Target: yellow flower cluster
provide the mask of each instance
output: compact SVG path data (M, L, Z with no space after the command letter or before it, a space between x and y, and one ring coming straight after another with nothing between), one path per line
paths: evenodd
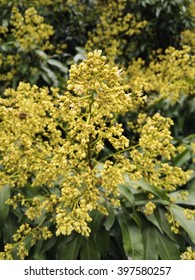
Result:
M90 220L89 212L96 209L106 213L100 202L101 198L110 198L113 204L118 203L113 198L118 195L118 183L122 182L123 178L121 170L111 162L106 161L103 170L99 171L96 167L96 157L104 147L105 138L109 140L115 149L123 149L129 145L128 139L122 135L123 129L117 122L117 116L126 112L133 102L128 94L125 94L125 87L121 83L120 72L117 67L110 67L105 63L106 58L102 56L100 50L89 54L86 60L79 65L72 65L70 72L70 79L68 83L68 90L63 96L59 96L57 89L40 88L21 82L16 90L8 88L0 100L0 151L2 158L0 162L4 168L1 170L0 185L8 184L13 187L21 189L31 180L32 187L45 187L54 188L58 181L60 189L57 195L44 195L40 201L39 197L30 200L19 194L7 201L16 208L19 203L26 208L26 215L31 221L42 215L43 209L53 214L57 229L56 234L69 234L74 230L87 236L90 230L87 224Z
M191 50L194 55L195 53L195 32L194 27L193 29L189 29L182 32L181 34L181 38L183 45L187 45L191 47ZM193 21L194 26L195 24L195 2L193 1L191 1L191 3L188 8L188 11L189 15Z
M195 162L195 142L192 142L191 144L192 154L193 152L192 157L192 161Z
M143 28L147 25L147 21L139 21L134 14L130 13L124 13L127 5L127 0L118 0L116 1L110 0L104 2L100 1L102 8L101 15L96 27L95 31L89 33L89 39L86 45L86 50L89 51L95 48L101 48L106 54L108 58L110 63L114 61L118 56L122 54L123 46L127 44L127 39L126 41L125 36L132 36L135 34L139 34Z
M5 82L5 87L8 83L9 85L9 81L13 80L18 70L17 66L20 58L18 54L10 54L5 56L4 54L0 53L0 66L1 70L0 77L0 81L1 81Z
M190 46L191 48L192 53L195 54L195 32L194 28L189 29L185 30L181 33L181 40L184 46L185 45ZM188 11L189 15L191 18L193 22L193 26L195 26L195 2L193 1L192 1L188 8Z
M27 52L34 49L39 48L43 50L47 50L52 48L53 47L49 41L50 38L54 33L53 27L45 23L44 22L44 18L38 14L35 8L33 7L29 8L25 11L24 16L22 15L16 7L12 8L11 25L13 26L12 30L11 30L16 40L19 44L21 49Z
M141 114L138 120L140 137L139 142L139 149L133 148L130 152L130 157L133 161L132 170L130 177L134 180L144 178L155 187L169 191L173 191L179 186L185 183L188 179L192 171L185 172L180 168L176 166L172 166L167 163L170 159L176 156L177 150L171 142L172 138L170 131L170 127L173 123L171 119L165 118L158 113L151 117L146 117L146 115Z
M185 217L190 220L195 219L195 209L191 210L193 209L185 209L184 212Z
M160 50L154 55L148 67L144 67L144 61L139 58L139 59L130 64L126 72L127 76L126 79L132 83L139 76L145 82L144 86L144 90L148 93L148 100L150 104L157 102L162 99L166 99L173 104L177 102L181 95L185 94L190 95L195 94L194 82L195 70L195 55L191 54L191 48L188 46L183 46L182 50L178 50L172 47L167 48L163 55Z
M4 157L0 162L6 167L6 171L0 179L0 185L8 183L12 186L24 186L26 183L31 173L36 173L41 168L42 171L45 167L47 173L47 169L45 166L48 162L53 149L61 140L60 135L60 131L57 130L55 120L51 118L52 114L56 115L55 101L57 93L57 90L51 88L51 96L47 88L40 89L36 86L31 87L30 84L20 83L20 84L17 90L11 89L7 89L4 94L5 98L0 98L0 116L1 120L0 127L1 127L0 152L3 153ZM34 185L38 184L38 179L34 181ZM48 175L51 180L53 172ZM43 141L44 137L50 141ZM47 181L47 175L43 182L43 185L46 179ZM49 112L50 116L46 116Z
M26 254L24 240L28 236L32 236L32 243L36 242L34 234L38 229L37 237L49 238L50 234L44 226L34 221L42 220L55 225L57 235L63 234L68 235L74 231L89 237L90 231L91 211L96 210L106 215L106 210L103 204L105 200L109 201L115 206L119 205L118 197L119 193L118 185L124 182L124 174L128 173L131 179L145 178L154 186L171 191L180 185L186 183L190 172L184 172L181 168L171 166L165 162L176 155L176 148L171 144L170 127L172 121L157 114L152 117L143 117L138 120L140 137L137 147L131 146L129 139L123 135L123 128L118 119L118 115L123 115L133 108L134 100L136 104L142 102L141 89L137 85L133 94L128 92L129 86L124 86L118 67L112 67L106 63L106 57L102 56L101 51L97 50L88 54L86 60L77 65L71 66L67 89L64 95L59 94L59 88L40 88L21 82L16 90L8 88L0 99L0 166L0 186L8 184L15 189L15 194L6 202L14 207L21 204L28 219L39 224L34 228L23 224L14 237L16 244L6 244L5 252L0 254L0 258L11 258L11 252L17 243L19 257L24 258ZM34 188L43 194L39 196L30 197L23 191L28 184L29 190ZM113 153L102 157L101 152L104 148L105 142L109 142L113 149ZM146 206L146 214L152 214L155 206L151 201ZM129 151L130 157L126 158L123 151Z
M167 212L166 215L167 220L170 225L171 223L171 231L175 234L179 234L180 230L179 226L180 228L180 226L179 222L174 219L173 215L169 212Z
M191 50L194 55L195 53L195 32L194 32L191 30L186 30L181 33L182 39L182 41L183 45L187 45L191 47Z
M2 35L7 33L8 31L8 30L7 26L0 26L0 34Z
M42 239L47 240L45 239L51 238L52 234L47 227L40 227L38 226L34 228L31 228L29 224L26 223L21 225L17 231L13 236L13 241L14 239L15 243L7 243L4 248L4 252L0 252L0 259L5 260L12 260L13 258L12 252L17 250L17 251L16 255L21 259L26 259L24 258L28 256L27 242L31 243L31 245L34 245L37 241Z
M186 191L183 190L179 192L176 197L171 197L171 200L174 204L177 200L181 200L186 201L188 197L189 193L190 192Z
M181 260L195 260L195 250L192 250L192 247L188 247L186 252L182 253L180 257L181 257Z
M150 202L147 202L144 208L144 211L143 212L147 215L152 215L154 211L154 210L156 207L156 206L153 202L149 201Z
M65 0L55 0L55 4L54 1L50 0L30 0L32 1L26 0L22 0L22 4L26 6L31 6L35 7L40 6L49 6L51 5L63 3L65 1L67 1ZM21 0L1 0L1 5L8 5L8 4L10 5L11 3L15 5L13 6L17 6L21 4ZM70 0L67 0L68 1Z

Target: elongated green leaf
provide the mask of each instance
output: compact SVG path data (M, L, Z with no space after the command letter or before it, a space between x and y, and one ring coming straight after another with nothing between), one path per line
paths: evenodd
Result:
M159 223L159 222L154 214L150 215L145 215L145 216L147 219L149 221L157 227L162 234L163 232Z
M117 219L117 215L116 213L116 218L113 226L110 231L110 245L109 252L113 257L114 255L114 259L117 259L116 256L121 256L123 260L124 259L127 259L126 254L125 252L122 238L121 229Z
M168 222L167 218L165 217L166 211L165 209L159 208L158 208L156 212L156 216L158 213L160 221L160 225L163 231L168 237L168 238L174 242L174 243L179 244L181 243L183 239L182 238L180 235L177 235L172 232L170 228L170 224Z
M169 197L168 196L164 190L157 189L157 188L153 186L148 182L143 179L142 179L138 181L130 181L131 186L139 186L143 189L154 194L158 197L161 198L166 201L169 201Z
M162 261L163 260L175 260L180 259L180 252L175 243L174 243L166 236L157 231L156 230L158 241L158 253Z
M58 80L56 74L50 69L43 65L42 64L41 69L45 71L46 74L47 72L47 75L51 80L53 82L54 86L57 86L58 84Z
M193 177L189 183L188 185L188 189L189 193L193 192L194 194L195 190L195 172L194 172L191 177ZM194 202L195 204L195 201Z
M107 231L109 231L112 227L114 223L115 219L115 215L113 207L110 203L106 203L106 207L108 214L104 223L104 225Z
M125 217L123 212L119 212L117 215L117 218L121 228L122 233L122 237L124 248L125 251L127 256L129 256L131 255L133 250L132 247L132 242L130 232L129 220L127 221L126 217Z
M48 59L47 62L49 64L56 67L64 73L67 73L68 71L67 67L65 67L62 63L55 59Z
M100 252L101 256L103 259L107 258L108 251L109 249L110 241L109 237L109 233L106 229L102 227L101 230L96 232L95 237L95 241L98 248Z
M18 45L18 43L13 41L8 42L3 44L1 44L1 50L3 50L5 52L9 52L13 50L14 47L15 49Z
M47 54L42 50L35 50L35 52L41 59L45 60L47 58Z
M157 238L156 231L155 227L152 226L148 223L144 225L142 232L143 236L144 252L144 259L147 260L157 260L158 258L158 252L157 247L158 249Z
M143 220L141 216L136 212L134 212L130 214L131 217L135 222L138 226L140 228L142 228L143 224Z
M42 71L41 70L40 74L44 81L48 83L49 84L50 84L50 80L47 74L48 73L46 73Z
M191 152L190 149L187 149L180 154L175 157L173 163L174 167L175 165L177 166L181 166L187 162L189 159L190 161L191 156Z
M6 243L12 243L13 241L12 237L13 235L16 231L17 230L18 218L10 212L9 215L8 215L4 225L3 231L4 241Z
M118 187L121 194L125 197L132 207L134 207L135 204L134 197L131 192L130 189L130 188L123 184L120 184Z
M54 246L57 241L57 237L56 236L52 236L52 237L46 240L43 245L41 251L41 253L47 252L49 250L53 247L54 247Z
M93 239L89 238L87 238L83 240L81 248L80 255L81 260L99 260L100 258L100 253L98 248Z
M181 193L182 195L182 190L176 191L172 193L169 194L171 198L174 198L175 204L182 204L195 206L195 190L189 190L188 188L188 197L187 195L186 200L178 199L178 196L179 198Z
M82 237L80 235L76 235L76 237L69 242L68 243L64 242L63 243L63 239L58 243L56 257L57 260L75 260L77 259L80 248L82 241Z
M170 206L170 210L173 215L175 218L175 220L177 220L182 228L187 232L193 243L194 242L195 244L195 220L189 220L185 217L184 212L185 209L177 205L174 205L174 204Z
M91 214L92 220L92 222L90 222L89 226L92 232L93 233L97 232L100 228L103 223L103 219L106 218L98 211L94 210L94 212L93 210Z
M43 240L39 240L35 245L33 249L33 259L36 260L44 260L45 258L45 253L41 252L41 249L43 244Z
M140 228L137 225L133 220L131 220L129 216L125 213L121 211L117 214L117 218L119 222L121 229L122 233L122 237L124 249L126 253L127 257L129 257L133 259L143 259L144 255L144 249L142 237Z
M6 202L10 197L10 187L8 185L4 185L0 190L0 228L2 228L5 222L9 212L9 205L6 204Z

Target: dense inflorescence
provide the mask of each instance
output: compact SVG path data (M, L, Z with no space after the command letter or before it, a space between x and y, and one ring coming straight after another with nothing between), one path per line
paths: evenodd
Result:
M92 219L90 214L94 209L107 216L107 212L104 202L108 201L115 207L120 206L118 184L125 183L124 174L128 175L131 180L139 180L143 178L158 189L164 189L168 193L186 182L190 176L190 172L185 172L179 167L172 166L167 162L177 154L177 150L171 142L172 138L170 132L171 120L156 114L152 117L138 118L140 139L137 145L132 145L130 140L123 134L124 130L118 119L118 115L123 115L134 108L134 97L136 107L138 103L142 104L144 97L136 90L132 95L129 91L129 86L123 85L120 70L107 64L106 57L101 55L101 51L95 51L89 54L83 62L71 66L69 79L66 92L62 95L57 88L40 88L21 82L16 90L8 88L0 100L0 151L1 157L0 186L9 185L13 191L12 197L6 202L16 209L20 204L29 222L22 225L12 239L16 242L5 246L5 252L1 254L1 258L11 258L11 252L17 246L19 258L24 258L28 254L24 240L29 239L32 245L41 238L50 238L52 233L49 229L48 223L56 226L56 235L69 235L74 231L88 237L91 231L88 224ZM145 215L151 215L157 206L149 200L144 209ZM42 190L42 195L29 198L25 188ZM113 153L107 156L100 156L107 141L113 148ZM128 157L124 157L124 151L129 153ZM30 226L31 221L35 222L35 227Z
M95 31L89 33L89 38L86 44L86 48L88 51L95 48L101 48L106 54L108 58L110 63L112 63L116 60L123 54L123 50L128 44L131 49L132 45L130 44L131 38L135 35L140 34L147 25L147 21L143 20L142 22L134 13L127 12L127 0L118 0L116 1L110 0L107 3L103 4L101 11L100 18L97 24ZM128 52L128 48L126 51Z
M19 45L21 49L25 50L27 52L31 50L31 49L40 48L43 50L47 50L52 48L52 46L49 42L49 39L54 33L53 27L45 23L44 22L44 18L37 13L36 9L32 7L27 9L24 14L24 16L20 13L18 9L16 7L12 9L12 13L11 20L10 22L13 27L11 30L16 41Z
M187 96L194 95L195 91L194 87L195 63L195 55L191 52L192 48L189 46L183 46L183 48L179 50L172 47L167 48L163 54L161 50L155 52L151 60L150 64L146 67L144 61L140 58L129 65L129 66L126 72L127 76L126 79L132 83L137 77L141 78L145 81L144 90L148 95L148 103L151 105L157 103L162 100L168 100L172 105L178 102L181 97L185 94Z
M189 247L188 247L186 252L182 253L181 258L183 260L195 260L195 251L191 249L193 248Z

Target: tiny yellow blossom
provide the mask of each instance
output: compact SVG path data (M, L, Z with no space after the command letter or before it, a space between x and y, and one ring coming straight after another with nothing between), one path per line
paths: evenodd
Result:
M152 215L154 211L154 210L156 207L156 206L153 202L149 201L150 202L147 202L144 208L144 211L143 212L147 215Z
M181 257L181 260L195 260L195 250L192 250L192 247L188 247L186 252L182 253L180 257Z
M24 16L22 15L16 7L15 6L12 10L12 12L11 23L13 27L12 30L14 36L16 40L20 45L21 49L22 49L27 52L31 50L39 47L43 50L50 49L52 48L52 46L48 41L49 39L54 33L53 27L49 25L44 23L44 18L39 15L34 7L29 8L25 11Z

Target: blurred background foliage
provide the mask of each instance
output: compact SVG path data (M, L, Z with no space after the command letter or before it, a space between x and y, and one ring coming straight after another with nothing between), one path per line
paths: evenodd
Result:
M129 112L124 117L119 116L119 120L123 125L126 137L138 142L135 122L142 113L151 116L158 112L163 116L172 118L174 122L172 129L173 142L176 146L182 144L186 149L170 163L186 170L195 170L195 62L195 2L191 0L80 0L36 0L32 1L22 0L0 0L0 95L9 87L16 88L20 81L28 82L39 86L58 87L62 92L66 87L70 64L77 63L86 57L86 53L95 49L102 49L110 64L115 64L123 69L123 79L133 89L138 83L142 92L147 96L146 103L134 112ZM40 240L34 247L30 248L29 259L179 259L181 254L189 245L195 250L195 225L194 220L186 220L181 209L185 208L194 209L195 203L195 177L193 173L189 182L178 191L168 194L177 200L170 206L172 214L181 226L180 234L175 234L171 231L169 222L165 214L169 200L165 192L156 190L153 186L147 185L144 181L140 183L140 188L146 191L141 193L133 186L133 182L129 182L129 188L120 185L121 199L121 208L115 209L107 202L108 218L97 212L91 213L93 220L90 225L92 233L88 239L74 233L69 236L52 237L48 240ZM18 225L26 221L22 209L14 210L5 205L5 201L10 197L10 189L6 187L1 190L0 215L0 225L1 251L4 244L12 241L12 236L15 232ZM136 210L148 203L148 191L152 194L158 206L150 216ZM23 192L28 192L29 198L40 194L40 190L27 187ZM114 151L108 144L102 156L106 156ZM185 202L181 197L182 192L187 190L189 194ZM133 129L128 129L131 122Z

